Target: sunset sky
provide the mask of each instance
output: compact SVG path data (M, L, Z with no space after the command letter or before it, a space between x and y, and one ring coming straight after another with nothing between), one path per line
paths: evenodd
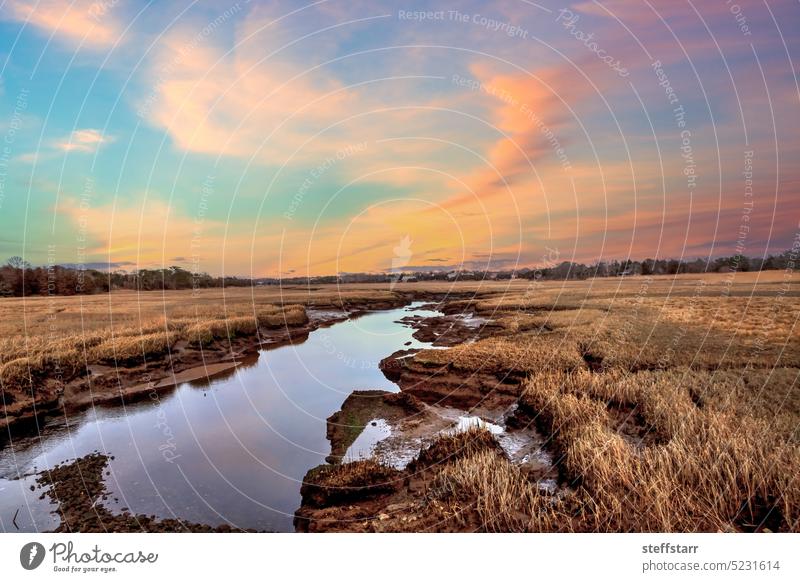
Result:
M741 251L752 256L788 249L800 230L800 12L796 1L609 0L601 2L389 2L332 0L315 2L181 2L4 0L0 14L0 257L19 255L34 264L61 263L106 264L126 270L176 265L217 274L257 276L321 274L419 267L505 269L565 261L717 256Z

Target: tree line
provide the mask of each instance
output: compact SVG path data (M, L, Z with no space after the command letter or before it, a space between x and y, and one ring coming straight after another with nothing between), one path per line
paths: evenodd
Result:
M111 272L54 265L34 267L19 257L11 257L0 269L0 297L92 294L120 290L148 291L251 286L255 284L332 283L342 282L342 276L298 277L287 279L253 279L237 277L215 277L205 273L195 273L178 266L159 269L140 269L132 272L118 271ZM518 278L544 280L578 280L596 277L611 277L641 275L670 275L686 273L736 272L796 269L797 251L788 250L780 254L754 258L740 255L710 259L681 260L677 259L660 259L599 261L589 265L567 261L543 268L499 271L461 271L448 273L444 271L416 272L412 274L416 280L502 279ZM397 275L364 273L347 275L347 282L389 282Z
M98 270L67 267L59 265L33 266L19 257L11 257L0 268L0 297L94 294L120 289L141 291L246 286L253 284L250 279L235 277L214 277L206 273L194 273L178 266L159 269L141 269L131 272L118 271L108 272Z
M590 265L565 261L555 266L535 270L524 269L516 273L520 278L554 280L585 279L595 277L612 277L636 275L671 275L687 273L693 274L739 272L796 269L797 251L788 250L782 253L765 257L748 257L742 254L712 259L681 260L677 259L655 259L649 258L641 261L629 260L600 261Z

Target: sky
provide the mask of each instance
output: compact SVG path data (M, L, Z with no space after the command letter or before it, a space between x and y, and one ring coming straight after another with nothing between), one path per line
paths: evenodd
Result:
M360 0L195 2L0 0L0 257L19 255L33 264L79 264L129 270L178 266L195 271L242 276L290 276L412 269L504 269L631 258L701 258L740 253L755 257L788 249L800 231L800 4L796 1L684 0L385 2Z

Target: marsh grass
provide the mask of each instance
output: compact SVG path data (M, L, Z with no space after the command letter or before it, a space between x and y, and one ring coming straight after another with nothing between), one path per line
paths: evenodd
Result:
M800 350L798 290L793 278L781 285L753 282L754 276L728 288L717 277L679 278L667 289L658 280L643 292L601 281L592 289L564 285L557 294L545 287L538 293L462 302L463 308L494 317L504 328L502 335L444 351L423 351L414 360L432 369L438 366L460 373L521 371L525 377L519 388L519 408L547 439L556 458L561 481L559 495L545 495L505 458L485 449L458 455L436 475L436 499L449 507L440 519L467 527L490 531L800 531Z
M451 511L444 519L464 520L464 512L478 512L481 529L492 531L745 531L798 531L800 516L800 451L766 420L745 410L732 411L709 406L700 408L692 399L692 391L703 386L733 383L733 377L712 379L709 372L682 370L597 374L586 370L546 372L533 375L525 384L519 404L542 431L550 436L550 445L556 453L562 484L562 493L554 497L541 492L509 461L486 447L475 449L462 444L462 453L449 452L454 462L442 467L434 482L438 500L451 503ZM657 444L635 445L617 432L607 404L624 403L637 407L649 430L658 434Z

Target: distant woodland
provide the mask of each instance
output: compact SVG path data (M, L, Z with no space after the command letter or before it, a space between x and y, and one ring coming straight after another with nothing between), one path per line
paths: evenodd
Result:
M91 294L104 293L114 290L131 290L142 291L232 287L271 284L303 284L388 282L399 279L419 281L436 280L498 280L515 278L545 280L580 280L595 277L670 275L685 273L740 272L768 270L795 270L798 251L794 249L779 254L756 258L739 255L709 259L680 260L676 259L660 259L599 261L589 265L566 261L551 266L498 271L449 270L414 271L410 273L354 273L315 277L269 278L217 277L204 273L195 273L178 266L159 269L142 269L131 271L106 271L56 265L44 266L33 266L19 257L11 257L0 268L0 297Z
M94 269L85 269L55 265L43 267L30 265L19 257L11 257L0 269L0 296L10 297L52 295L68 295L106 293L112 290L123 289L143 291L243 286L252 285L251 279L234 277L214 277L206 273L194 273L178 266L161 269L142 269L131 272L117 271L106 272Z

